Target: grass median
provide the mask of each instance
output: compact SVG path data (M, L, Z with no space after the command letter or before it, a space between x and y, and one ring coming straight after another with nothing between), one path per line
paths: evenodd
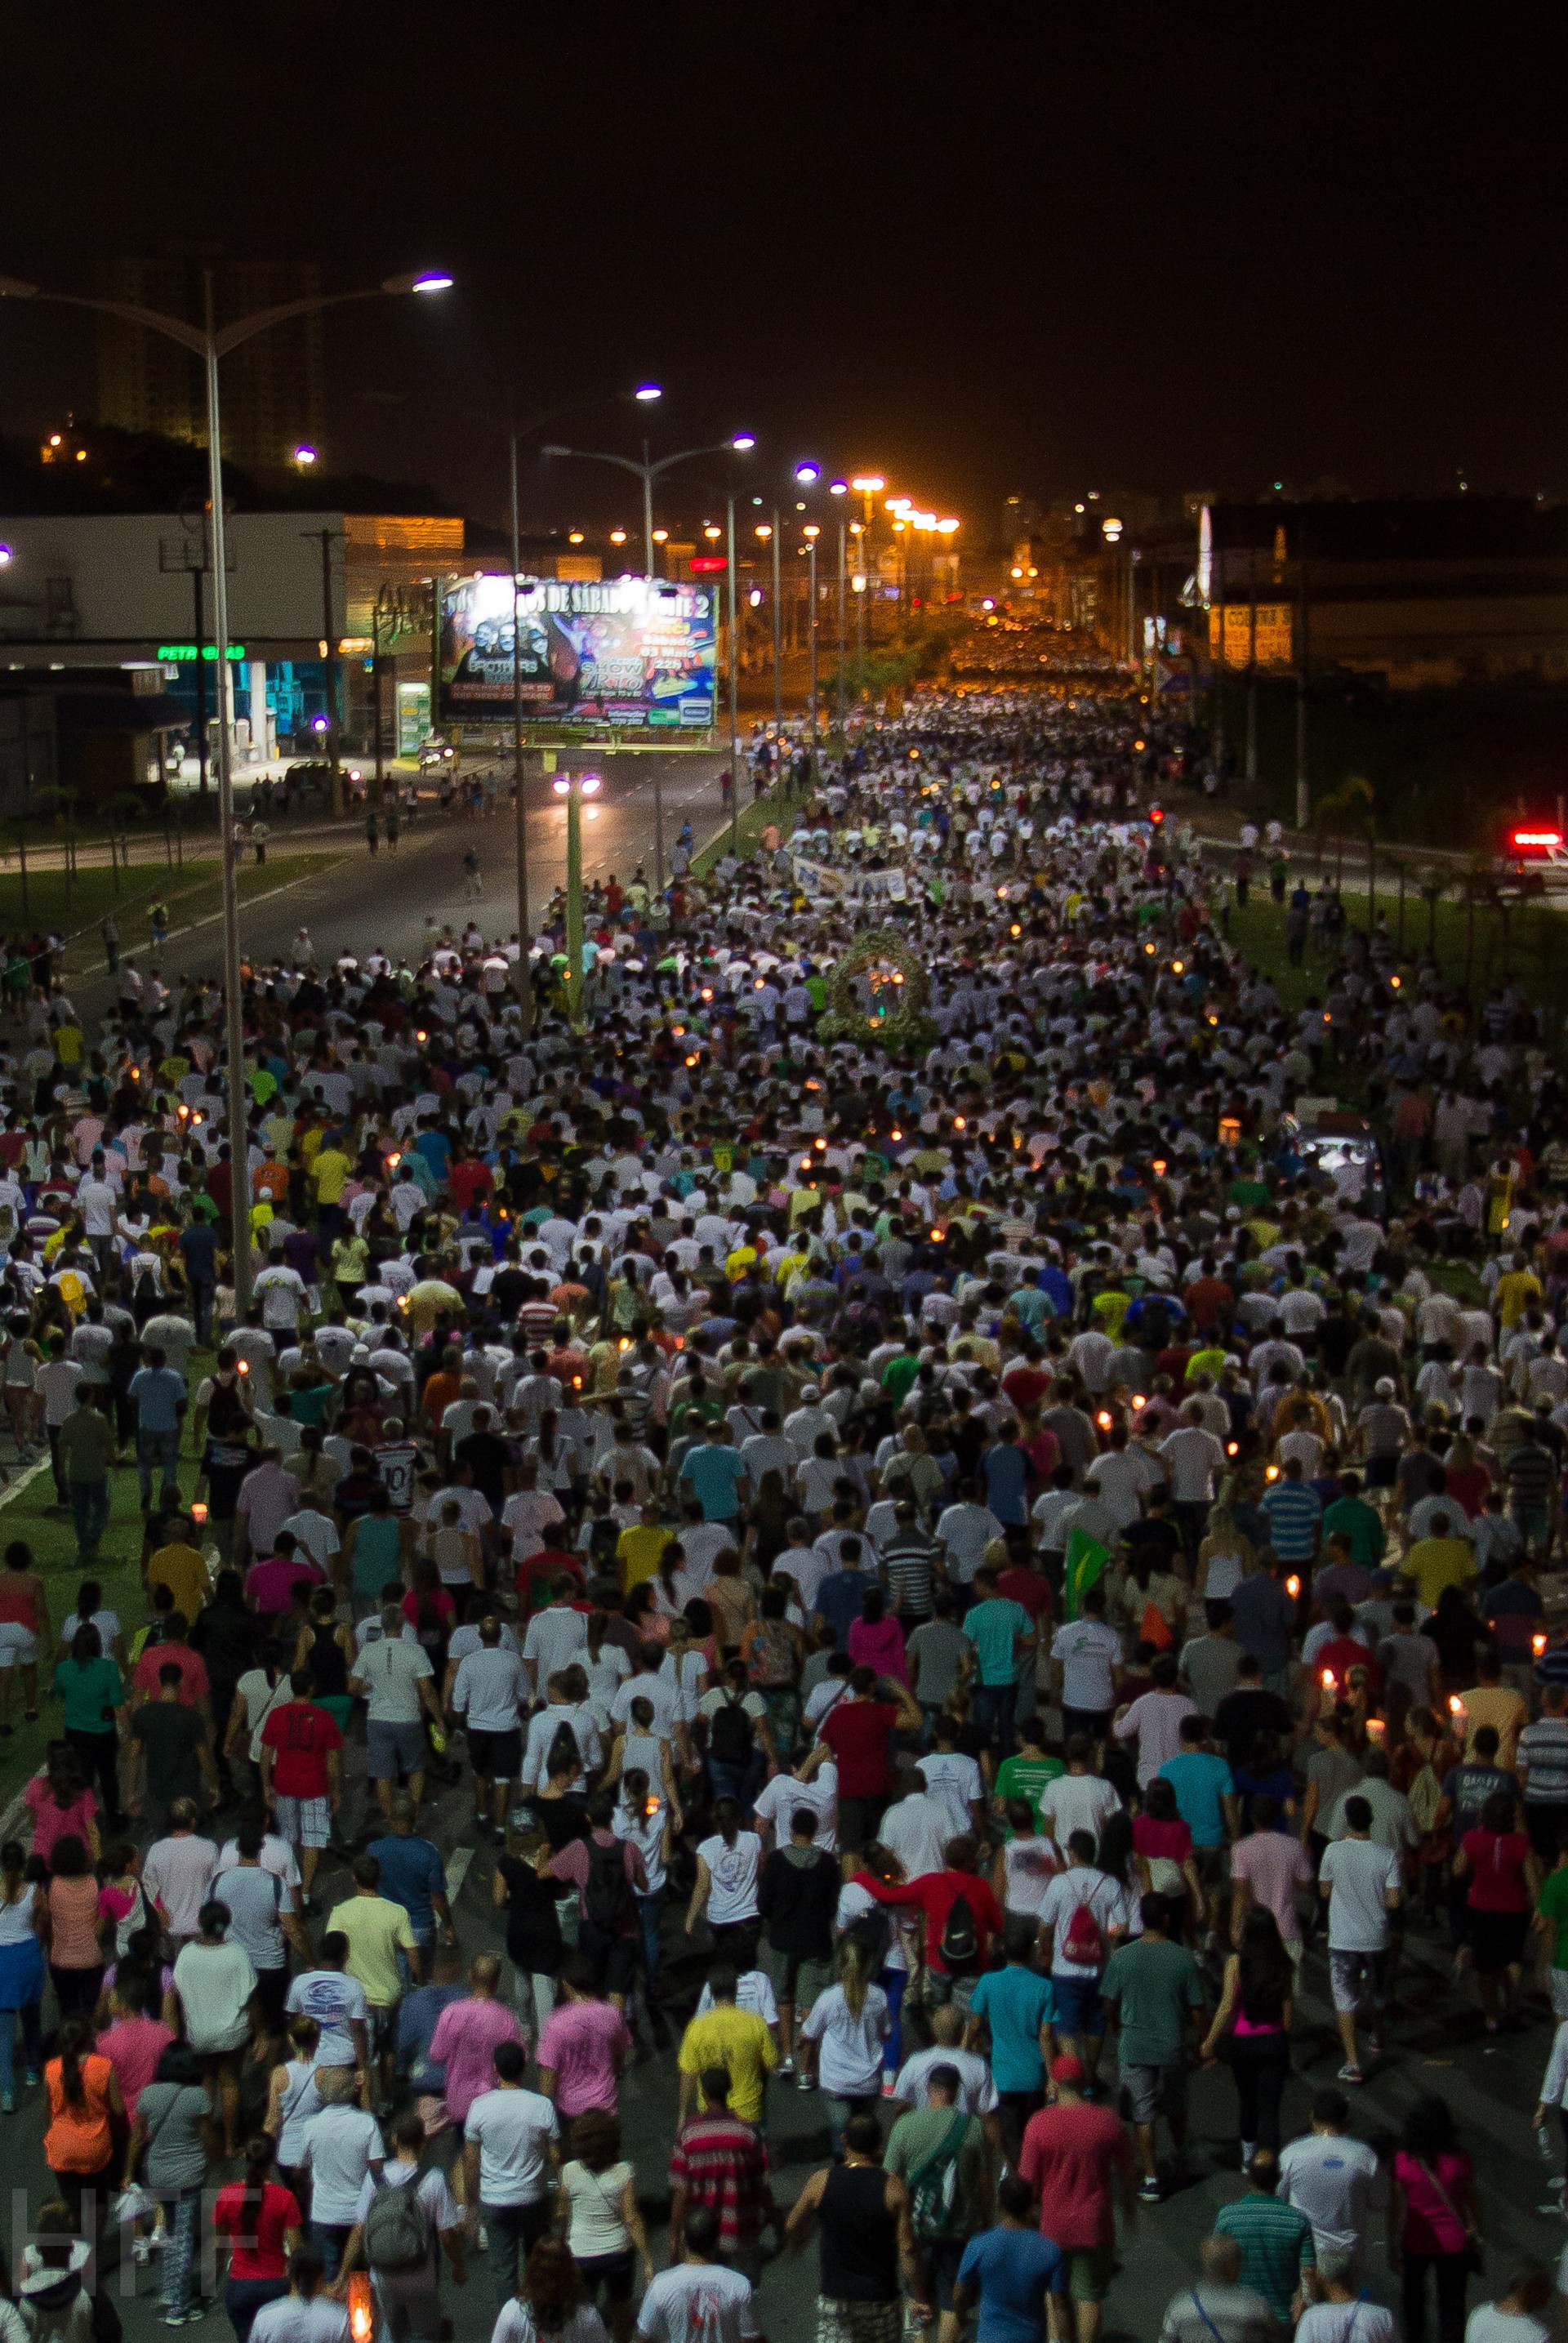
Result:
M152 861L134 863L116 878L106 864L83 865L68 889L61 869L28 870L25 906L15 852L0 862L0 934L13 934L35 929L66 935L65 967L73 974L104 964L98 922L112 910L119 930L122 954L151 949L150 906L160 900L168 911L171 933L220 909L222 893L221 864L215 855L186 860L183 869ZM265 864L244 863L237 873L241 903L333 866L344 858L339 850L272 855Z

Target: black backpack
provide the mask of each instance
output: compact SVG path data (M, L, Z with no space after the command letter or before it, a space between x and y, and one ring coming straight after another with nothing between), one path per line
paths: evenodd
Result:
M955 1896L945 1918L940 1942L940 1956L945 1966L950 1971L966 1968L975 1964L979 1956L979 1935L972 1906L961 1891Z
M598 1935L608 1936L620 1934L632 1908L632 1893L626 1871L624 1845L618 1839L607 1848L591 1838L588 1842L588 1876L585 1893L585 1917Z
M711 1717L709 1725L709 1754L718 1763L739 1767L749 1763L753 1751L754 1738L752 1721L747 1713L741 1697L726 1690L722 1704Z

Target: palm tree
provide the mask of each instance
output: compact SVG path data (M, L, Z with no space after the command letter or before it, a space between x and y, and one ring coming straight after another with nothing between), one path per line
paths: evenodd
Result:
M1370 780L1361 776L1349 776L1340 789L1320 803L1318 817L1341 841L1340 877L1342 881L1342 838L1346 826L1360 836L1366 848L1368 874L1368 935L1375 926L1375 910L1377 817L1375 790Z
M1429 922L1427 950L1435 958L1436 915L1439 905L1454 883L1452 870L1435 865L1429 867L1420 875L1417 890L1428 908Z

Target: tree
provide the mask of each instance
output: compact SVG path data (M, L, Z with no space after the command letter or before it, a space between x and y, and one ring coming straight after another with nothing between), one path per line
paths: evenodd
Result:
M1368 880L1368 935L1375 928L1376 904L1376 848L1378 833L1376 798L1373 784L1363 776L1348 777L1340 789L1320 803L1316 819L1333 835L1342 840L1346 828L1361 838L1366 850ZM1342 878L1342 850L1340 867Z
M1429 954L1435 956L1436 918L1438 907L1454 883L1452 870L1438 866L1430 866L1421 874L1418 883L1418 892L1427 906L1429 918L1427 947Z

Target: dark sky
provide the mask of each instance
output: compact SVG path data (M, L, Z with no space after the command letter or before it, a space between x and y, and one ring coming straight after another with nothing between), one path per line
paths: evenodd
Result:
M212 241L254 257L314 256L337 288L439 261L460 279L445 300L368 306L328 325L328 455L347 465L432 478L474 514L498 518L504 459L485 417L658 378L656 453L748 427L760 437L746 486L773 497L801 453L844 470L870 466L987 534L1004 494L1303 487L1329 476L1361 492L1502 488L1568 495L1568 338L1564 333L1563 37L1541 12L1091 6L726 5L375 6L85 4L8 11L2 269L65 289L91 290L94 255ZM0 306L0 429L28 429L94 397L90 332L68 313ZM540 520L636 518L608 474L578 467L570 488L529 468L529 508ZM722 472L698 465L672 524L700 519Z

